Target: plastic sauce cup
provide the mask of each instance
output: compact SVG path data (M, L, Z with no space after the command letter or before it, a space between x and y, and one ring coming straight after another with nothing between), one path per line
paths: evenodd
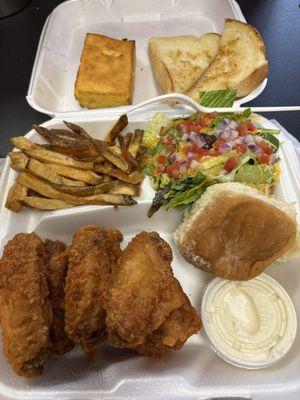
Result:
M276 281L266 274L262 274L256 278L248 281L230 281L219 278L213 279L206 288L202 298L201 313L204 329L213 349L222 359L231 364L242 368L255 369L264 368L274 364L284 357L291 347L295 339L297 328L297 319L294 306L289 296L283 287Z

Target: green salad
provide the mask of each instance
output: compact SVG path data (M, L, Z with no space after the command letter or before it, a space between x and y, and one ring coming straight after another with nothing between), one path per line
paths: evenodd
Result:
M241 113L196 113L188 118L171 120L161 113L156 114L150 122L143 136L143 145L147 148L144 163L144 173L149 176L156 191L153 202L148 214L150 216L162 206L184 209L199 199L207 187L216 183L229 182L241 182L257 188L269 196L272 192L273 187L279 180L280 172L277 153L279 146L279 141L276 136L277 130L264 129L254 125L251 119L251 110L247 109Z

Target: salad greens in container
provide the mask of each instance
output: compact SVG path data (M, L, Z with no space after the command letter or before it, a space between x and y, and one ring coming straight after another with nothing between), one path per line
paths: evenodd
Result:
M150 121L148 127L143 136L143 143L147 150L144 159L144 173L149 176L156 191L148 216L152 216L161 206L172 207L182 210L194 203L204 192L207 187L216 183L229 182L241 182L256 188L267 195L271 195L274 187L279 182L280 172L277 153L279 146L279 141L275 135L280 131L261 128L254 125L251 121L251 110L247 109L240 113L195 113L190 118L172 120L158 112Z

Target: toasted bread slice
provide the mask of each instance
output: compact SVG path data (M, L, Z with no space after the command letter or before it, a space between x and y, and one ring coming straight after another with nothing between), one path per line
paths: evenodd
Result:
M149 40L149 45L150 55L156 79L163 93L169 93L174 92L185 93L192 87L209 66L213 59L217 53L221 36L215 33L209 33L200 37L192 36L181 36L159 37L154 37Z
M82 107L93 108L111 107L131 104L134 84L135 50L135 42L115 39L101 35L88 33L86 36L80 64L75 85L75 97Z
M237 20L227 19L225 23L224 32L221 39L218 54L210 66L205 73L188 93L193 99L198 100L200 91L205 91L227 89L237 89L237 97L243 97L247 95L257 87L264 79L268 73L268 61L266 60L264 43L261 37L254 27L250 25Z

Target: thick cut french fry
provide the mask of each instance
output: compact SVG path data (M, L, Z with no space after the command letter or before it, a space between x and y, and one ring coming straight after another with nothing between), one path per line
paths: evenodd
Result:
M22 202L26 205L30 207L38 209L44 211L50 211L60 209L70 208L74 206L73 205L61 200L44 198L32 196L28 196L24 198Z
M134 159L136 158L139 151L140 146L142 141L144 131L139 129L136 129L133 134L129 145L128 150L131 155Z
M96 186L90 186L81 188L59 185L54 185L54 188L63 192L66 193L76 196L84 197L109 192L115 186L120 182L117 181L107 181L109 182L104 182Z
M140 187L137 185L133 185L129 183L119 182L117 182L117 184L109 190L109 193L114 194L122 194L131 196L135 197L139 195Z
M114 165L119 169L125 172L125 173L129 173L131 170L131 165L120 155L112 150L111 149L106 143L101 141L99 144L99 151L101 155L102 156L108 161Z
M123 157L128 163L130 165L133 167L134 167L138 168L139 166L135 159L134 159L129 151L129 147L132 135L131 133L130 133L126 135L121 142L121 153Z
M11 161L10 166L13 169L17 171L23 171L26 167L29 160L29 159L23 152L19 151L9 152L8 154Z
M127 115L122 115L115 124L111 130L105 137L104 141L112 145L115 143L115 140L117 137L128 124L128 120Z
M102 178L94 172L93 171L83 170L71 167L61 165L52 163L46 163L45 166L49 166L52 169L58 174L76 180L84 182L91 185L96 185L101 183L102 182Z
M5 206L9 209L14 212L19 212L22 208L22 200L27 196L28 188L22 185L23 184L15 183L16 184L12 185L10 189L7 197Z
M11 139L11 144L19 149L23 151L29 156L43 162L51 162L76 168L85 169L83 170L93 169L93 161L81 161L73 159L73 158L63 154L45 149L41 146L31 142L31 141L24 137L15 137Z
M81 197L74 196L60 191L54 188L46 182L26 172L21 172L17 178L17 182L38 193L48 198L62 200L68 203L75 205L132 205L137 203L130 196L124 195L116 195L107 193L103 194L99 194L91 196Z
M27 170L31 172L32 174L45 180L51 183L60 185L76 187L82 187L86 186L85 182L78 180L74 180L66 178L58 174L55 169L49 164L45 164L38 161L34 159L30 159L27 166ZM86 172L88 171L83 171Z
M110 147L110 149L119 155L121 155L121 148L118 146L114 145ZM95 161L98 162L98 160Z
M141 172L137 171L134 171L129 174L127 174L120 170L113 167L111 164L107 163L104 163L100 164L96 164L94 168L95 171L103 174L111 176L120 180L121 181L129 183L136 184L140 183L144 178L144 176Z

